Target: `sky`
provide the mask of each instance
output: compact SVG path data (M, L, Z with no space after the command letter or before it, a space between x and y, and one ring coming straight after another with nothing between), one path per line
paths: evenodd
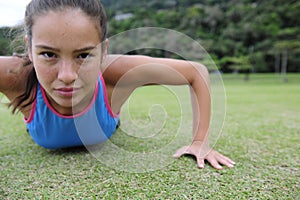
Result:
M26 6L30 1L31 0L0 0L0 27L7 26L13 26L21 23L24 17L25 10Z

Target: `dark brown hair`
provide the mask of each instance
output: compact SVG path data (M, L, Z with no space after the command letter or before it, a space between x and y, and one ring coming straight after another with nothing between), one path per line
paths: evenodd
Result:
M34 24L36 17L44 15L50 11L61 11L68 8L73 9L79 9L83 11L89 17L96 22L99 29L99 33L102 41L104 41L106 37L107 29L107 19L104 8L99 0L32 0L27 6L26 8L23 31L21 38L25 39L25 34L28 38L29 44L27 45L31 46L32 34L32 28ZM15 99L9 106L13 107L12 112L15 113L17 109L23 109L33 103L35 96L32 96L32 91L38 82L36 74L34 68L31 69L33 70L29 73L26 85L26 89L25 92ZM28 52L26 52L21 56L29 61L24 63L24 67L32 64L28 57ZM23 103L29 101L25 104Z

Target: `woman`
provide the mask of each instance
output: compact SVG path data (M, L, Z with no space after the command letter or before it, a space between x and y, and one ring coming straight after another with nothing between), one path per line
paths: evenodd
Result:
M183 147L176 152L175 157L179 157L184 154L194 155L197 159L198 167L203 168L205 159L216 169L222 169L222 165L233 168L234 162L230 159L215 151L210 149L207 139L210 120L210 106L209 76L205 67L197 63L172 59L155 58L144 56L127 56L107 55L108 41L106 37L106 17L102 6L98 0L32 0L27 7L25 17L25 34L27 49L26 56L20 57L0 57L0 91L9 98L14 112L18 110L24 115L29 133L35 142L46 148L55 149L75 146L96 144L104 141L114 133L119 122L118 114L123 104L134 90L138 87L151 84L190 85L194 94L192 100L194 113L193 117L194 125L192 142L190 146ZM78 136L78 126L89 129L83 137ZM88 124L94 112L99 126Z

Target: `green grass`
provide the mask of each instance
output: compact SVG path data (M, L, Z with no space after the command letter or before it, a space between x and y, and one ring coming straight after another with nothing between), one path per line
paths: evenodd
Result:
M26 132L24 124L20 115L12 116L9 111L4 105L0 106L0 199L162 199L299 199L300 157L300 104L300 74L292 74L288 76L289 82L284 84L278 76L268 75L250 75L250 82L244 82L241 75L225 75L224 80L227 97L227 114L222 135L216 144L215 149L229 156L237 163L235 168L218 171L207 165L205 169L201 170L196 167L195 160L190 157L183 157L157 170L143 173L131 173L117 170L115 166L109 167L96 159L87 151L81 148L55 151L46 150L33 143ZM177 128L176 112L171 112L179 108L172 104L167 96L160 99L164 104L165 109L170 111L171 120L165 123L161 136L157 134L158 139L140 138L143 133L136 135L126 135L121 129L113 136L112 142L129 151L147 152L156 145L159 149L164 142L170 142L170 137L174 138L176 134L168 133ZM146 101L137 95L135 99L140 107L133 118L139 122L150 122L147 112L142 111L142 106L148 106ZM158 88L151 88L144 90L140 90L140 94L152 96L157 93ZM164 119L162 114L158 121ZM129 164L133 160L127 160Z

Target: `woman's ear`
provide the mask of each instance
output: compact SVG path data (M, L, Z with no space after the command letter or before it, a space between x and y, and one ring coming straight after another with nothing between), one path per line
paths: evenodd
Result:
M108 49L109 41L107 38L104 42L103 40L102 49L102 57L101 62L104 62L106 58Z
M28 56L31 62L33 62L32 51L31 50L31 46L28 35L26 35L25 38L27 50Z

